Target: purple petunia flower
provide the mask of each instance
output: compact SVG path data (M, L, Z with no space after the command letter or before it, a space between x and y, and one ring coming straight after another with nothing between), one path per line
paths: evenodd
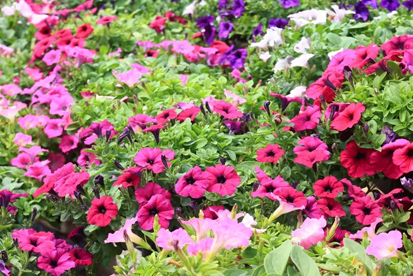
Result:
M226 9L227 9L228 4L228 0L219 0L218 5L219 12L220 11Z
M245 9L245 5L244 0L233 0L233 7L232 14L236 17L241 17Z
M361 1L365 6L369 6L368 5L375 9L379 8L378 7L378 5L377 0L363 0Z
M262 28L262 23L261 23L253 30L252 39L255 42L254 38L259 35L263 35Z
M289 21L288 19L277 18L275 19L270 19L269 22L269 28L274 27L280 28L283 29L285 28Z
M237 50L232 52L228 57L228 59L230 63L231 68L235 69L239 69L244 67L245 60L247 56L247 50L245 49L239 49Z
M298 0L280 0L281 3L284 8L289 8L298 6L300 3L300 1Z
M409 10L409 13L413 8L413 0L408 0L410 1L405 1L401 4L404 6Z
M354 18L357 20L358 19L363 19L361 20L366 21L367 20L369 15L369 11L367 7L361 2L358 2L355 6L354 8L355 12Z
M399 1L397 0L382 0L380 4L381 4L381 6L389 10L389 11L393 11L397 9L400 5Z
M216 33L216 28L213 24L215 17L211 15L203 17L197 19L197 25L201 30L205 39L205 43L208 45L212 44Z
M228 38L229 33L233 30L233 24L229 22L221 22L219 26L219 32L218 37L221 38Z
M226 52L222 55L220 60L219 63L221 65L222 65L227 61L229 56L233 50L234 49L234 45L231 45Z

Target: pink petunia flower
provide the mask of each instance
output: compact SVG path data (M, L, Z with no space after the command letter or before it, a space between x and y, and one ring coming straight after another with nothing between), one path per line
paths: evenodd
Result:
M304 247L304 249L308 249L312 246L323 240L325 236L323 229L327 224L325 219L326 218L322 217L318 219L312 218L306 218L301 226L297 229L292 232L292 242L300 245Z
M61 121L61 119L49 119L49 120L46 127L43 130L49 139L60 136L63 132L63 128L60 123Z
M294 123L293 129L296 131L300 131L309 130L315 129L318 124L320 118L322 114L321 115L320 108L317 106L308 106L306 110L303 112L295 116L291 121L291 123Z
M58 249L46 251L38 258L37 263L38 267L54 276L58 276L75 267L76 265L74 261L72 261L70 254L66 250Z
M160 173L164 171L165 167L162 161L162 157L163 155L167 159L173 160L175 156L174 152L168 149L167 149L163 151L161 149L157 148L142 148L136 155L134 159L134 161L137 165L142 167L146 169L147 170L152 170L153 173ZM170 166L170 162L167 162L167 165Z
M143 74L137 70L135 69L133 69L123 73L119 73L115 70L112 70L113 75L119 80L117 81L124 83L130 87L132 87L140 82L139 80L142 76Z
M15 137L13 141L17 146L24 146L33 144L32 140L32 136L24 134L19 132L15 134Z
M43 178L44 177L51 174L51 172L48 166L46 165L51 161L47 160L45 160L43 161L35 162L35 163L29 166L28 167L26 173L23 175L29 177L34 178L39 181L41 181Z
M136 217L134 218L126 219L124 226L118 230L113 233L109 233L107 239L103 242L108 243L125 243L125 232L131 241L135 243L139 243L141 239L134 233L132 231L132 226L137 222L137 218Z
M192 238L189 235L183 228L179 228L171 232L162 228L157 234L156 243L159 247L166 249L174 250L174 246L176 246L182 249L186 244L190 244L194 242Z
M136 216L138 222L140 227L144 230L149 230L153 229L155 215L158 215L159 219L159 225L163 228L168 228L169 224L169 221L173 218L174 214L174 210L170 202L170 200L159 194L153 196L148 202L139 206L139 210Z
M155 183L151 182L149 182L143 187L137 188L135 191L135 196L137 201L141 204L148 202L154 195L161 195L165 197L166 199L170 199L171 195L169 191L163 188L159 185Z
M77 160L77 163L81 166L83 167L90 166L93 164L96 166L100 165L101 163L101 161L96 158L99 156L91 152L86 152L85 149L82 149L80 155Z
M138 114L136 115L128 118L129 125L132 127L135 132L138 131L138 127L140 127L142 130L146 128L148 124L155 123L157 122L154 117L146 115L147 114Z
M51 65L59 63L60 61L61 56L62 52L61 50L50 50L50 51L46 53L42 60L42 61L46 63L46 65L51 66Z
M397 230L394 230L387 233L381 233L373 237L372 237L370 245L366 249L366 253L374 256L379 260L385 258L389 258L395 256L397 253L397 249L403 247L402 236L401 232Z
M217 100L219 101L215 101L213 105L213 111L219 114L224 117L224 118L233 120L234 119L242 117L243 113L239 111L238 107L235 106L227 102L222 100Z
M285 152L281 149L279 145L275 144L276 145L268 145L264 148L261 149L257 151L257 161L264 163L272 163L276 164L280 158L284 155Z
M76 149L78 145L79 141L79 139L77 135L64 135L60 144L59 147L61 149L63 153L67 153L74 149Z

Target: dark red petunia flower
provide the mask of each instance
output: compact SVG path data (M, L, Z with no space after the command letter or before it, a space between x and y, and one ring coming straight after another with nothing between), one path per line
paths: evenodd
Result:
M37 266L43 270L54 276L58 276L75 267L76 266L74 261L72 261L69 253L62 249L54 249L56 250L51 250L43 252L43 254L38 258L37 262Z
M393 200L395 204L396 204L398 208L402 208L402 204L398 202L398 200L395 196L395 195L403 193L405 191L401 188L396 188L389 192L380 195L379 199L375 200L375 202L381 207L385 206L383 207L391 208L391 206L390 205Z
M258 189L251 193L252 198L253 197L259 197L261 198L268 197L276 190L281 188L290 187L290 185L280 176L278 176L274 179L273 179L266 175L264 171L257 167L255 169L258 174L257 173L257 178L261 185L258 188Z
M401 170L399 165L394 164L393 161L394 152L398 149L402 148L408 144L409 144L409 141L404 139L399 139L391 143L387 144L383 146L381 152L375 151L371 156L371 164L375 167L376 171L382 172L387 177L392 179L396 179L400 178L403 174Z
M362 224L365 225L369 225L374 222L377 218L382 216L382 213L380 211L380 207L377 203L377 202L372 201L371 197L367 196L363 196L365 197L356 198L352 203L350 206L350 213L354 215L355 215L357 221Z
M86 23L88 24L84 24L78 27L77 30L75 37L78 38L87 38L94 30L90 23Z
M401 171L404 173L407 173L413 171L413 143L406 143L403 147L395 150L392 159L394 164L399 166Z
M413 49L413 35L403 35L401 36L396 36L389 40L381 46L381 48L385 53L386 56L388 56L396 53L398 55L402 55L403 51L406 49Z
M228 166L219 164L213 167L208 167L205 172L208 176L210 183L208 187L207 186L207 191L220 194L221 196L232 195L236 190L237 186L241 183L241 179L237 173L232 166Z
M293 129L296 131L300 131L309 130L315 129L319 122L319 119L322 115L318 106L308 106L306 110L303 112L295 116L291 121L291 123L294 123Z
M170 11L169 11L165 13L165 18L166 18L171 22L178 22L184 25L186 25L188 21L183 18L177 15L174 12Z
M176 110L174 109L168 109L157 115L155 118L158 124L161 125L165 123L169 120L172 120L176 118L177 116Z
M71 259L71 260L75 262L76 266L88 266L93 264L93 255L87 251L79 248L74 248L69 251L69 252Z
M201 110L199 107L195 106L184 110L180 112L176 119L179 121L183 122L184 121L188 118L190 118L191 122L193 122L198 114L199 114Z
M162 32L165 28L165 25L167 18L163 18L162 16L157 16L151 23L150 21L149 27L153 29L158 33Z
M179 179L175 186L176 193L183 197L200 198L205 194L206 189L210 184L209 176L203 172L201 168L196 166L190 170L184 175Z
M108 196L103 196L99 199L95 197L92 201L92 204L88 212L87 216L87 220L90 224L99 226L104 227L110 224L111 220L117 216L118 212L118 207L113 201L112 197Z
M351 128L356 124L358 123L361 118L361 114L365 111L365 107L362 103L358 103L356 104L352 103L341 112L339 114L332 122L331 127L336 130L341 131L343 131L349 128Z
M323 179L317 180L314 185L313 187L314 191L314 193L317 197L330 198L335 199L338 195L338 194L344 190L344 185L333 176L328 176Z
M335 216L341 217L346 215L345 211L343 209L342 205L338 202L333 199L329 198L322 198L317 201L318 206L325 214L326 215L330 217L337 217Z
M225 118L231 120L242 117L243 113L239 111L238 107L231 104L223 100L219 100L214 102L213 110L214 112L219 114Z
M143 168L139 167L134 167L123 170L123 174L119 176L117 180L113 183L113 186L121 186L125 188L130 187L135 187L135 188L140 184L141 178L141 174L143 170Z
M273 194L280 197L282 199L286 202L292 204L296 207L305 206L307 205L307 200L305 196L301 191L297 191L297 190L290 186L289 187L285 187L275 190Z
M169 224L169 221L173 218L174 214L174 210L171 204L169 199L165 198L163 195L157 194L152 197L148 202L140 205L139 210L136 217L140 227L144 230L149 230L153 229L153 226L155 215L158 215L159 221L159 225L163 228L168 228Z
M159 194L163 196L168 200L172 197L171 196L170 192L163 188L159 185L155 183L151 182L149 182L143 187L141 187L135 190L135 195L137 202L142 203L140 204L145 203L149 201L150 200L152 196Z
M370 175L374 175L376 172L375 168L370 162L371 156L374 151L373 149L361 148L357 145L355 141L351 141L346 145L346 149L341 153L340 160L343 167L347 168L348 175L353 178L363 177L365 174Z
M274 145L268 145L264 148L261 148L261 149L257 151L257 161L264 163L277 163L279 159L283 156L285 152L279 147L280 146L276 144Z
M83 238L85 237L84 228L83 226L80 226L75 228L67 235L68 240L69 239Z

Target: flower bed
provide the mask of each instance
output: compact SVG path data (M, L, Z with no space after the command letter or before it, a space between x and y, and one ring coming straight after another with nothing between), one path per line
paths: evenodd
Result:
M365 1L337 4L326 2L253 0L179 1L141 0L48 2L21 0L17 2L7 1L2 7L0 42L0 201L1 210L0 274L7 275L269 275L409 275L413 273L412 243L413 153L413 32L410 1Z

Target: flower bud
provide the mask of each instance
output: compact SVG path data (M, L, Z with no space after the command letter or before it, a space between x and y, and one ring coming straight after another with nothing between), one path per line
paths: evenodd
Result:
M296 188L298 186L299 182L295 180L291 182L293 183L290 185L294 188Z
M115 167L121 170L124 170L125 169L115 158L113 162Z
M102 175L97 175L97 177L96 175L94 179L94 183L97 187L97 185L102 185L100 186L104 187L104 179Z
M222 157L219 158L221 164L224 165L225 165L226 161L226 158Z
M35 207L34 206L31 218L31 221L34 222L36 218L37 214L37 208Z
M270 101L265 101L264 106L264 108L266 112L268 115L269 116L271 116L271 112L269 107L271 103Z
M81 193L80 192L76 190L74 193L74 195L78 201L79 201L82 206L85 205L83 200L81 196Z
M206 116L207 115L205 110L204 105L205 104L201 103L200 108L201 111L204 116Z
M206 101L205 104L206 108L208 111L208 112L212 113L212 111L208 103L208 101Z
M100 195L99 190L97 187L95 187L92 189L94 194L96 198L100 199Z
M85 192L83 188L79 183L76 187L76 191L77 191L81 194L85 195Z
M380 198L381 194L378 190L375 190L372 192L375 200L378 200Z
M196 210L198 207L198 205L196 201L191 201L189 205L193 210Z
M105 136L106 140L106 142L109 142L111 134L111 130L106 130Z
M182 209L179 207L177 207L176 210L176 212L178 216L179 217L183 218L183 216Z
M1 253L1 257L4 262L7 262L8 260L8 256L6 251L4 250L2 250Z
M162 163L166 169L167 167L168 169L168 163L165 155L161 155L161 159Z
M258 181L255 181L253 184L252 188L253 192L257 190L259 188L260 184Z

